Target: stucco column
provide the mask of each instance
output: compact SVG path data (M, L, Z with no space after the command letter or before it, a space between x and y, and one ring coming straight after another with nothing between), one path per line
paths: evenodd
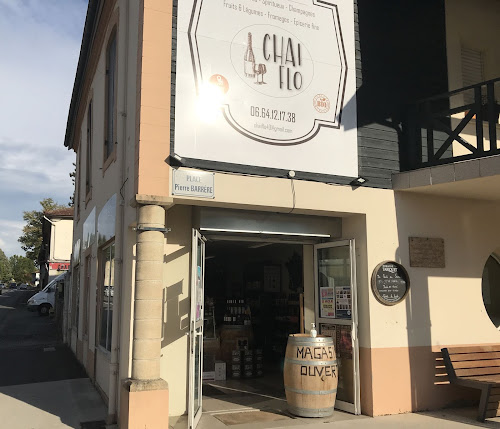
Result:
M161 330L162 326L162 306L164 239L165 217L165 209L157 205L146 205L138 207L138 221L136 259L135 306L134 315L132 365L132 379L141 380L153 380L160 379Z
M168 428L169 407L168 384L160 376L161 339L162 327L164 243L165 215L165 207L152 203L137 206L138 217L137 232L134 312L132 323L133 333L131 378L125 381L121 397L120 416L120 425L121 429L160 428Z

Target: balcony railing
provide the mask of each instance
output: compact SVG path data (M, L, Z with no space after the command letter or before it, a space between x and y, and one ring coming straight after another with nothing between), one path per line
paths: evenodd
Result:
M422 100L411 108L406 126L406 147L401 148L401 170L403 171L500 154L497 137L497 130L499 126L499 119L500 105L498 101L500 96L500 78L492 80Z

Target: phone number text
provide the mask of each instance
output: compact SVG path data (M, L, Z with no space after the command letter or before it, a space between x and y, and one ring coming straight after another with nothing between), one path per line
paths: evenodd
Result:
M296 119L296 114L292 112L283 111L270 109L261 107L251 106L250 111L251 116L259 118L271 119L286 122L295 123Z

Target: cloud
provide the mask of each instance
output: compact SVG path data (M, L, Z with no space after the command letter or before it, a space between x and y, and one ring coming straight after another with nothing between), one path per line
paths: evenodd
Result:
M38 209L40 200L49 196L63 204L67 203L73 192L73 186L69 174L74 168L75 155L63 146L67 118L82 36L87 4L87 0L0 0L0 92L1 96L0 115L2 122L0 129L0 200L0 245L6 253L23 253L17 241L21 232L23 211Z
M22 229L24 225L22 222L11 221L3 219L0 219L0 247L8 257L9 257L15 254L24 255L24 251L22 251L20 243L17 241L19 236L22 234Z

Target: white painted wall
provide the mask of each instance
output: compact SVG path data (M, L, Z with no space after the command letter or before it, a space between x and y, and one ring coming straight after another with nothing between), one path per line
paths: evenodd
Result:
M60 219L54 218L50 220L51 222L51 238L50 257L50 261L69 261L72 251L73 223L73 219Z

